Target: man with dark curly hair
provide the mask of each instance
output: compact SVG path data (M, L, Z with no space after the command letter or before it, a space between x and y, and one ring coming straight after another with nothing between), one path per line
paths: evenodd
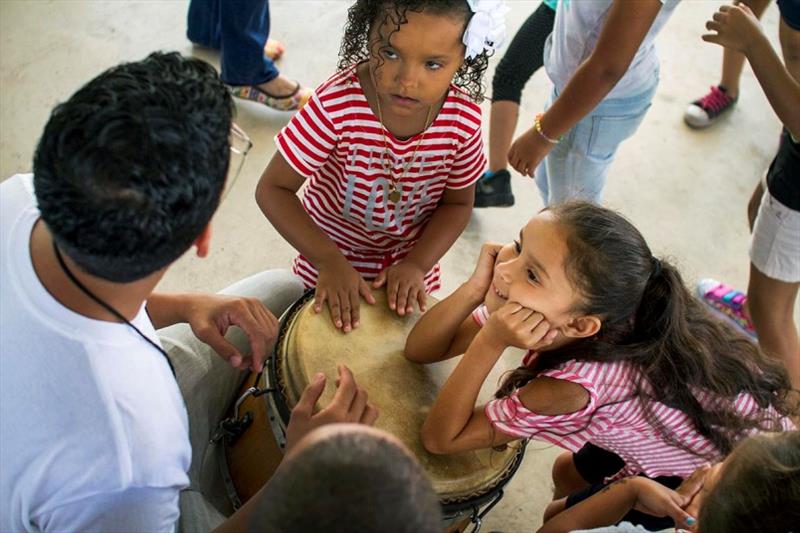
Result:
M0 362L0 531L173 531L180 513L195 521L194 529L207 530L221 522L227 510L218 511L200 481L210 435L248 369L258 371L277 334L277 315L301 294L302 285L287 272L267 271L242 281L220 294L159 294L151 292L173 262L193 246L201 258L209 252L211 218L219 204L228 172L233 108L230 94L210 64L172 54L156 53L142 61L120 65L99 75L53 111L36 150L33 174L16 175L0 185L2 260ZM334 402L316 415L310 407L293 415L291 443L318 425L346 419L372 424L378 414L370 405L352 400L360 391L348 370L343 372ZM326 384L322 379L309 386L301 401L313 407ZM233 325L245 333L237 339L225 334ZM181 529L193 529L182 519Z

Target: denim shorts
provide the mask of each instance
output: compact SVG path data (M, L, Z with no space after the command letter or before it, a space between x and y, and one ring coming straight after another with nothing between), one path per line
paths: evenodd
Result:
M592 111L568 131L537 168L534 177L545 205L551 205L574 199L581 199L599 203L609 167L620 144L636 132L650 106L658 84L656 76L652 85L640 94L628 97L602 100ZM547 109L558 96L555 87L548 101Z

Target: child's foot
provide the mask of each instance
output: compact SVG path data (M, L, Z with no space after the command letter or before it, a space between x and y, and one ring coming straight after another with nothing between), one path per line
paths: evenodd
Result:
M496 172L486 171L477 183L474 204L475 207L509 207L514 205L514 198L511 187L510 181L511 175L505 168Z
M697 296L715 313L738 327L753 339L757 339L757 334L747 313L745 307L747 300L747 296L741 292L715 280L707 278L700 280L697 286Z
M730 96L726 88L721 85L717 86L712 86L710 92L701 98L689 105L684 114L684 120L689 127L698 128L705 128L711 125L725 112L733 108L739 96L734 97Z

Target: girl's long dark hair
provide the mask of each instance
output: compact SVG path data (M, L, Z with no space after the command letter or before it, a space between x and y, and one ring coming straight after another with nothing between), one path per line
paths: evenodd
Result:
M344 70L367 60L377 55L374 42L370 41L371 31L374 27L389 23L393 24L394 28L386 38L399 31L401 26L408 22L407 12L424 12L433 14L461 16L464 20L465 28L472 16L472 12L466 0L357 0L348 11L348 18L340 50L338 68ZM465 59L463 64L456 73L453 84L463 90L475 101L479 103L483 100L485 88L483 84L483 76L488 66L488 53L484 52L470 59Z
M544 371L571 360L626 361L638 370L634 391L650 423L673 445L687 449L661 425L652 413L651 404L658 402L684 412L692 421L697 431L711 441L720 453L728 455L736 442L753 430L780 431L782 416L796 416L799 411L796 391L792 391L787 372L781 363L766 356L759 348L731 326L715 318L687 289L677 269L665 260L655 259L641 234L630 222L616 212L584 202L572 202L549 208L568 235L567 275L582 296L574 311L602 318L602 327L594 338L584 339L563 348L543 352L533 367L517 369L509 374L497 393L498 397L506 396ZM756 416L744 417L733 405L739 394L750 394L760 410ZM713 399L700 402L703 395Z

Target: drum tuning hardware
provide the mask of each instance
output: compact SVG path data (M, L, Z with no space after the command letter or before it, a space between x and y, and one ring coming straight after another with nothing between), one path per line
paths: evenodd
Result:
M233 444L244 432L249 427L253 421L253 412L247 411L242 418L238 419L231 417L225 419L220 422L218 429L210 441L213 444L225 438L229 444Z
M254 387L249 387L235 403L233 415L222 420L219 424L217 431L210 440L211 445L218 442L225 437L229 444L233 444L253 422L253 412L247 411L241 418L239 413L242 403L250 396L257 397L271 391L269 388L261 389Z

